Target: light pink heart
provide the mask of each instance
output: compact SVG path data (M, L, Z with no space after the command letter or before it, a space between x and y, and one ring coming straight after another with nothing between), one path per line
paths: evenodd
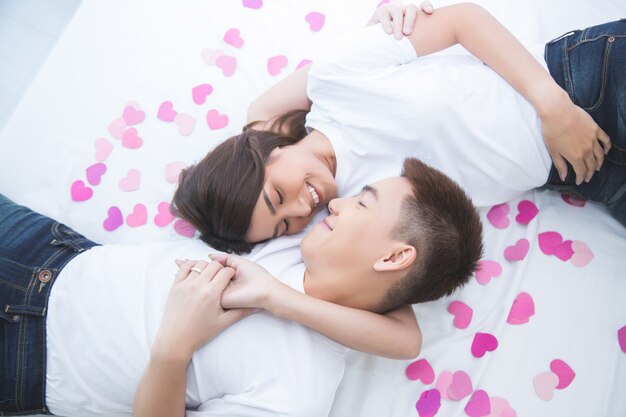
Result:
M548 401L552 399L554 394L554 390L559 383L559 377L551 371L547 371L538 375L533 378L533 383L535 391L538 397L544 401Z
M325 15L321 13L315 12L310 12L305 16L305 20L309 25L311 30L315 32L320 31L324 25L325 21Z
M423 392L418 400L416 404L416 409L420 417L434 417L437 413L441 405L441 396L440 392L436 389L432 389Z
M535 204L531 201L527 200L522 200L518 205L518 214L515 219L520 224L527 225L536 217L538 213L538 209Z
M514 325L524 324L529 322L530 317L534 315L535 313L534 301L530 294L522 292L518 294L513 303L507 318L507 323Z
M433 382L435 377L434 370L426 359L420 359L408 365L405 372L408 379L413 380L411 381L420 380L424 385L429 385Z
M196 123L196 119L192 116L188 114L182 113L178 113L175 118L175 123L178 128L178 133L182 136L186 136L190 135L194 131Z
M288 64L288 60L286 56L282 55L278 55L268 59L267 64L267 68L268 72L271 76L275 76L279 75L282 71Z
M157 115L158 119L165 122L173 122L177 113L174 109L172 101L164 101L159 107Z
M557 232L553 231L549 231L538 234L538 241L539 247L542 252L547 255L553 255L555 252L558 245L562 243L563 239L561 235Z
M262 7L263 5L263 1L261 0L243 0L243 6L247 8L254 9L258 9Z
M450 399L447 393L448 388L452 382L453 376L452 372L446 371L442 371L437 378L435 385L436 388L440 393L442 397L447 400L451 400Z
M586 200L576 198L567 194L561 194L561 197L563 201L570 205L574 207L584 207L586 203Z
M478 266L475 275L476 279L481 285L485 285L490 282L491 278L498 277L502 272L502 266L498 262L490 260L482 260L478 262Z
M241 37L240 33L240 29L232 28L228 30L224 36L223 40L228 44L236 48L240 48L244 45L244 41Z
M626 353L626 326L624 326L617 331L618 343L622 352Z
M98 138L95 142L95 159L100 162L105 161L110 155L113 149L113 145L105 138Z
M498 346L498 341L496 337L491 334L487 333L482 333L478 332L480 333L476 333L471 346L471 352L474 357L480 358L484 356L487 351L494 351Z
M473 392L473 387L472 382L468 374L463 371L456 371L453 375L452 382L448 388L447 393L449 398L454 401L459 401L468 396Z
M107 170L107 165L101 162L99 162L89 166L86 170L86 176L88 183L94 186L99 185L101 181L101 177L105 174Z
M508 216L510 209L507 203L497 205L493 206L487 213L487 218L492 225L498 229L504 229L508 227L510 223Z
M123 223L123 216L121 211L117 206L113 206L108 209L108 217L104 220L103 224L103 228L107 231L111 231L115 230L120 227Z
M507 247L504 252L504 257L509 261L519 261L523 260L526 256L529 250L529 242L526 238L522 238L517 241L515 245Z
M180 219L174 222L174 230L180 235L186 237L191 238L195 235L196 231L196 230L191 224L184 220Z
M145 120L145 112L138 110L131 106L127 106L123 111L122 117L127 126L137 125Z
M169 208L169 203L165 202L160 202L157 207L157 214L154 218L154 223L159 227L164 227L171 223L175 219Z
M312 61L307 59L302 59L299 64L296 66L296 70L300 69L300 68L309 64L313 62Z
M218 49L214 50L214 49L207 48L202 51L201 56L202 60L208 65L211 66L215 65L218 58L224 54L223 50Z
M196 86L192 90L192 98L195 104L201 105L206 102L206 97L212 93L213 89L212 85L208 84L201 84Z
M516 417L516 413L511 407L507 400L499 397L490 397L490 403L491 413L486 417Z
M123 146L129 149L136 149L140 148L143 144L143 139L138 136L138 131L134 128L130 128L125 130L122 138L122 146Z
M136 169L132 169L128 171L126 176L122 178L119 182L119 187L122 191L129 192L138 190L140 188L141 176L140 172Z
M126 218L126 224L131 227L138 227L147 224L147 211L146 206L140 203L135 205L132 213L128 214Z
M550 368L553 373L557 375L559 382L555 388L561 390L567 388L572 382L576 375L570 366L565 362L559 359L554 359L550 364Z
M228 116L224 114L220 114L217 110L213 109L208 111L206 115L206 122L210 129L215 130L221 129L227 126L229 122Z
M229 77L233 75L236 70L237 66L237 61L234 57L226 55L220 55L216 60L216 66L221 69L224 76Z
M119 118L117 119L116 119L108 126L108 130L111 135L114 139L121 140L123 136L123 134L127 126L123 118Z
M483 389L475 391L465 407L464 410L467 415L471 417L484 417L490 414L491 412L490 400L488 395Z
M594 255L590 248L582 241L572 241L572 248L573 254L571 257L571 262L573 266L579 267L583 267L590 263L593 259Z
M460 301L454 301L449 304L448 308L448 312L454 316L454 320L453 323L456 328L461 329L466 329L471 322L473 314L473 309L466 304Z
M172 184L177 183L180 173L183 169L187 168L188 164L184 162L176 161L178 162L174 162L168 163L165 167L165 178L167 182Z
M85 183L81 180L77 180L72 183L71 188L71 197L73 201L82 202L90 199L93 195L93 189L85 185Z

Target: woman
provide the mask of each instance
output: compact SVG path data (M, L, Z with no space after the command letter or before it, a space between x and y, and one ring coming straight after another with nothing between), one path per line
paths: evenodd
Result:
M311 132L303 138L273 132L248 130L222 144L182 175L173 203L179 214L197 227L204 241L221 250L241 253L250 251L255 244L281 235L299 232L335 195L353 194L368 180L372 164L376 164L378 175L393 174L399 157L414 156L448 174L465 188L477 205L485 206L509 200L526 190L542 186L580 194L584 198L603 202L620 222L626 223L626 194L619 188L625 182L624 153L626 142L623 111L624 71L626 22L621 21L570 33L547 44L546 59L549 72L490 15L476 5L461 4L439 9L431 17L419 13L413 34L394 44L371 30L358 41L274 86L251 105L248 118L254 128L294 126L294 114L277 117L288 110L310 108L306 123ZM466 56L424 57L458 42L492 69ZM242 216L223 216L235 212L234 206ZM492 70L506 80L507 86Z

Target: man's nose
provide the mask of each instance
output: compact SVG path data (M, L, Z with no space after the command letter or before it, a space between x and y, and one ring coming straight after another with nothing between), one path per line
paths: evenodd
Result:
M328 204L328 209L331 214L339 214L340 211L343 204L346 199L344 198L333 198Z

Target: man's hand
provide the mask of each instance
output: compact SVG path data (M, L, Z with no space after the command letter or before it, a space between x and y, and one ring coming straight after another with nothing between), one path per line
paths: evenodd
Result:
M434 10L432 5L429 1L425 1L420 4L419 8L412 4L406 5L383 5L377 8L374 13L368 21L366 26L373 25L379 23L388 34L393 34L396 39L401 39L403 35L408 35L412 33L416 20L419 9L428 14L432 14Z

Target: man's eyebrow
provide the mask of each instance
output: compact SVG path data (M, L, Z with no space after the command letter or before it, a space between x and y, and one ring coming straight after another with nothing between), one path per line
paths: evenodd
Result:
M378 191L373 187L369 185L366 185L362 188L361 193L371 193L375 199L376 200L378 201Z

